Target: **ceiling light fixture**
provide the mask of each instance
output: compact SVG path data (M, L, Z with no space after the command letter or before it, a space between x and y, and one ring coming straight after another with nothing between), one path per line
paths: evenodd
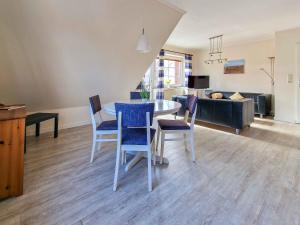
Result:
M223 54L222 47L222 42L223 35L217 35L219 36L214 36L209 38L210 44L209 59L204 61L207 64L213 64L214 62L223 63L227 62L227 58L222 58L222 52Z
M151 48L151 47L145 34L144 27L142 30L142 34L140 35L136 49L138 52L142 53L146 53L150 52Z

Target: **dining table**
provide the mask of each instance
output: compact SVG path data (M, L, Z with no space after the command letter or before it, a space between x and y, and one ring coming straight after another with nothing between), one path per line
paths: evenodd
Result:
M116 116L115 105L115 103L121 103L136 104L149 103L153 103L155 104L154 111L154 117L163 116L161 115L166 115L178 112L181 107L181 103L169 100L154 100L136 99L134 100L122 100L108 103L103 105L103 110L108 114L114 116ZM125 167L125 171L128 171L142 159L147 157L147 155L143 153L139 152L134 152L130 153L129 151L130 154L134 154L134 157L127 163ZM163 164L168 164L169 162L168 160L165 156L163 159ZM159 162L159 156L156 156L156 162Z

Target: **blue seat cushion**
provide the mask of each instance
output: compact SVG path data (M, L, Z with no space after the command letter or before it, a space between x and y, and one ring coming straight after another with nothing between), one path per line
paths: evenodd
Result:
M164 130L188 130L190 129L189 125L185 122L181 120L169 120L161 119L163 120L158 120L158 123L161 129Z
M118 129L117 124L117 120L111 120L107 121L103 121L97 128L97 130L116 130Z
M147 129L145 128L123 128L122 131L122 145L147 145ZM150 130L150 141L151 143L155 135L156 130L152 128Z

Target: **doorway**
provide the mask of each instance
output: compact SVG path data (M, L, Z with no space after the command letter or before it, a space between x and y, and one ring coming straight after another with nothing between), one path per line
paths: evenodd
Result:
M296 123L300 123L300 43L297 43L296 50L296 67L295 86L296 102L295 119Z

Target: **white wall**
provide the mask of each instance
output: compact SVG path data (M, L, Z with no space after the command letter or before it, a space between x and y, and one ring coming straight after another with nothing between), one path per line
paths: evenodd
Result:
M50 111L54 110L61 113L61 122L68 121L60 127L66 127L72 124L82 124L89 116L82 111L87 112L88 97L99 93L103 103L120 99L128 99L130 90L135 88L141 78L169 36L180 19L183 13L154 0L67 0L63 1L47 0L2 0L0 6L0 101L6 104L23 103L28 106L29 111ZM135 49L142 27L144 27L152 47L151 54L138 54ZM74 118L72 122L68 117ZM71 112L75 116L70 116Z
M276 32L275 36L276 50L275 78L275 96L276 94L275 103L275 108L276 112L275 119L290 122L295 122L297 110L296 109L296 104L297 94L296 90L297 86L297 65L296 50L297 43L300 43L300 28L295 29L287 30L284 31ZM288 84L287 77L290 73L293 77L293 82Z
M193 65L193 74L198 75L210 75L211 88L215 90L228 91L253 92L272 93L272 87L270 79L261 71L259 69L263 67L268 71L270 71L270 62L268 58L270 56L275 56L275 49L274 40L268 40L266 41L258 42L235 46L228 47L224 48L224 52L223 56L230 60L239 59L245 59L245 74L224 74L224 64L211 64L209 65L204 63L204 60L208 59L208 50L201 50L194 56Z

